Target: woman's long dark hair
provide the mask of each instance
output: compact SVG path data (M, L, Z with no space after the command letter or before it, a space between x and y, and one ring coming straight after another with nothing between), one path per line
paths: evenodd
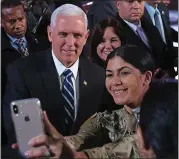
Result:
M142 135L144 139L144 144L146 149L152 148L155 154L158 159L165 158L169 159L172 158L178 158L178 81L165 79L166 80L159 80L152 83L149 89L145 95L141 104L140 117L140 126L142 131Z
M144 50L135 45L127 44L124 45L115 49L108 55L106 63L107 64L109 60L117 56L121 57L123 60L132 65L139 70L140 70L141 73L145 73L147 71L151 71L153 74L155 70L155 65L153 60L149 52L147 52Z
M105 67L105 62L98 56L97 51L97 47L101 42L105 31L107 27L113 27L114 29L115 34L118 36L121 42L121 45L125 43L125 40L122 32L122 28L119 22L114 19L108 18L95 25L90 36L89 53L90 59L94 62L102 66L103 67Z

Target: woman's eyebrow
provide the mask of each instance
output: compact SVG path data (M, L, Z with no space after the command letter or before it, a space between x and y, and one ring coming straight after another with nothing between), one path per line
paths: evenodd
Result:
M118 69L118 71L120 71L126 68L130 69L131 70L133 69L127 66L125 66Z
M121 71L126 68L130 69L131 70L133 69L127 66L124 66L116 70L120 72ZM112 70L106 69L106 72L112 72Z
M112 70L108 70L107 68L106 72L112 72Z

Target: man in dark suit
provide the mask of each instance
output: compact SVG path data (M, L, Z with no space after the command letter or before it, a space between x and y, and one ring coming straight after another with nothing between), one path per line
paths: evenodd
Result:
M167 6L169 5L166 5L170 3L167 3L167 0L165 1L166 0L162 0L162 2L158 4L158 8L160 12L160 13L164 14L162 16L162 20L164 21L164 25L167 25L163 27L167 27L166 32L169 32L165 34L167 34L171 33L173 35L169 35L172 37L172 41L174 42L178 42L178 32L171 27L170 24L169 10Z
M48 47L48 45L44 45L44 43L33 35L28 32L27 28L27 24L26 17L22 3L18 0L10 1L12 0L3 0L1 4L1 13L2 17L1 30L2 45L1 49L2 55L1 53L2 63L2 74L2 97L4 94L4 90L6 82L6 75L5 71L8 64L17 59L21 57L26 56L35 52L38 51L42 50ZM22 39L26 42L23 44L26 49L27 53L24 54L17 43L15 41L20 39Z
M163 2L167 7L170 3L170 0L161 0L161 2Z
M138 0L129 1L125 1L117 0L116 6L117 4L118 13L116 18L121 24L123 28L124 35L126 36L127 42L127 43L137 45L151 53L152 56L156 64L157 68L162 68L160 69L165 70L165 74L167 71L167 74L172 72L173 74L173 67L172 58L168 52L167 48L160 35L160 34L156 28L151 24L143 17L144 11L144 1ZM158 77L163 75L160 70L160 72L158 75Z
M88 27L90 30L94 28L92 27L96 26L94 25L105 19L108 17L116 19L115 18L117 12L116 5L114 0L94 0L93 4L92 5L89 9L87 15L89 24Z
M4 98L4 116L6 123L6 127L8 131L8 136L11 137L10 145L14 142L12 132L13 134L12 121L10 114L10 108L9 104L14 100L35 97L40 99L43 110L46 110L50 120L57 130L64 135L68 135L76 133L79 129L83 122L96 112L102 110L106 109L107 104L105 104L111 100L107 100L107 96L105 93L105 71L97 65L93 64L88 60L79 57L81 53L89 34L87 28L87 18L85 13L77 6L66 4L56 9L52 15L51 19L51 23L48 29L48 34L49 40L52 44L52 49L21 59L12 63L7 69L8 81ZM65 76L66 72L70 72L71 73Z
M26 16L24 10L22 3L18 0L12 0L14 1L8 0L3 0L1 3L1 16L2 14L1 21L1 50L1 56L2 60L1 71L2 80L1 85L1 97L5 96L4 95L6 82L7 81L6 70L8 64L17 59L21 57L26 56L36 51L44 48L44 45L42 48L42 46L36 37L28 33L27 28ZM3 136L2 140L3 142L2 143L6 144L7 142L4 131L4 128L2 127L3 131L2 136ZM15 42L21 39L25 42L20 46ZM25 52L22 52L21 48L19 48L23 45ZM2 125L3 126L4 122L2 122Z
M173 44L173 40L175 42L178 42L178 37L177 37L177 41L175 35L176 36L178 36L178 34L175 30L171 28L170 23L169 16L169 12L167 7L164 3L160 3L156 1L150 1L145 3L144 17L159 30L161 36L163 40L167 46L168 50L170 50L170 53L173 54L174 58L177 58L178 54L177 53L178 48L174 48ZM157 26L157 19L154 17L158 16L159 23ZM175 36L173 36L174 34Z

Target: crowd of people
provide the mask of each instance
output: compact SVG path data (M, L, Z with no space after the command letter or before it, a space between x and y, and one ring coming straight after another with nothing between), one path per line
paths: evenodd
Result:
M2 62L2 134L3 144L18 153L18 146L10 110L10 103L15 100L31 98L38 98L41 102L43 121L47 132L33 138L29 141L30 149L24 154L12 155L8 158L38 158L42 157L65 158L177 158L178 154L178 81L174 79L177 74L174 69L178 62L177 48L172 45L178 35L170 26L167 6L169 1L159 0L150 1L136 0L125 1L121 0L100 2L100 0L96 0L86 14L80 1L73 1L65 2L37 0L30 1L24 0L2 0L1 4ZM112 14L108 15L108 3L112 3L110 9ZM4 158L8 157L4 152ZM106 14L101 15L102 11Z

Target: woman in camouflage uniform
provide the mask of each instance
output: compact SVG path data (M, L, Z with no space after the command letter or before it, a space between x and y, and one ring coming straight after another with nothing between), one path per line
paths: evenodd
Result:
M123 105L125 106L121 109L110 112L106 111L102 113L97 113L84 123L77 134L72 136L64 137L58 133L55 129L50 123L46 115L44 115L44 121L47 128L50 136L42 135L35 137L30 141L30 145L33 146L33 149L29 150L26 156L29 157L36 157L53 154L57 159L61 156L67 158L138 158L138 151L135 140L135 136L137 125L138 114L140 110L140 105L143 97L149 88L149 85L151 81L153 72L155 68L154 63L149 53L145 52L136 46L130 45L125 45L116 49L109 55L107 60L106 77L106 86L109 92L112 96L116 104Z

